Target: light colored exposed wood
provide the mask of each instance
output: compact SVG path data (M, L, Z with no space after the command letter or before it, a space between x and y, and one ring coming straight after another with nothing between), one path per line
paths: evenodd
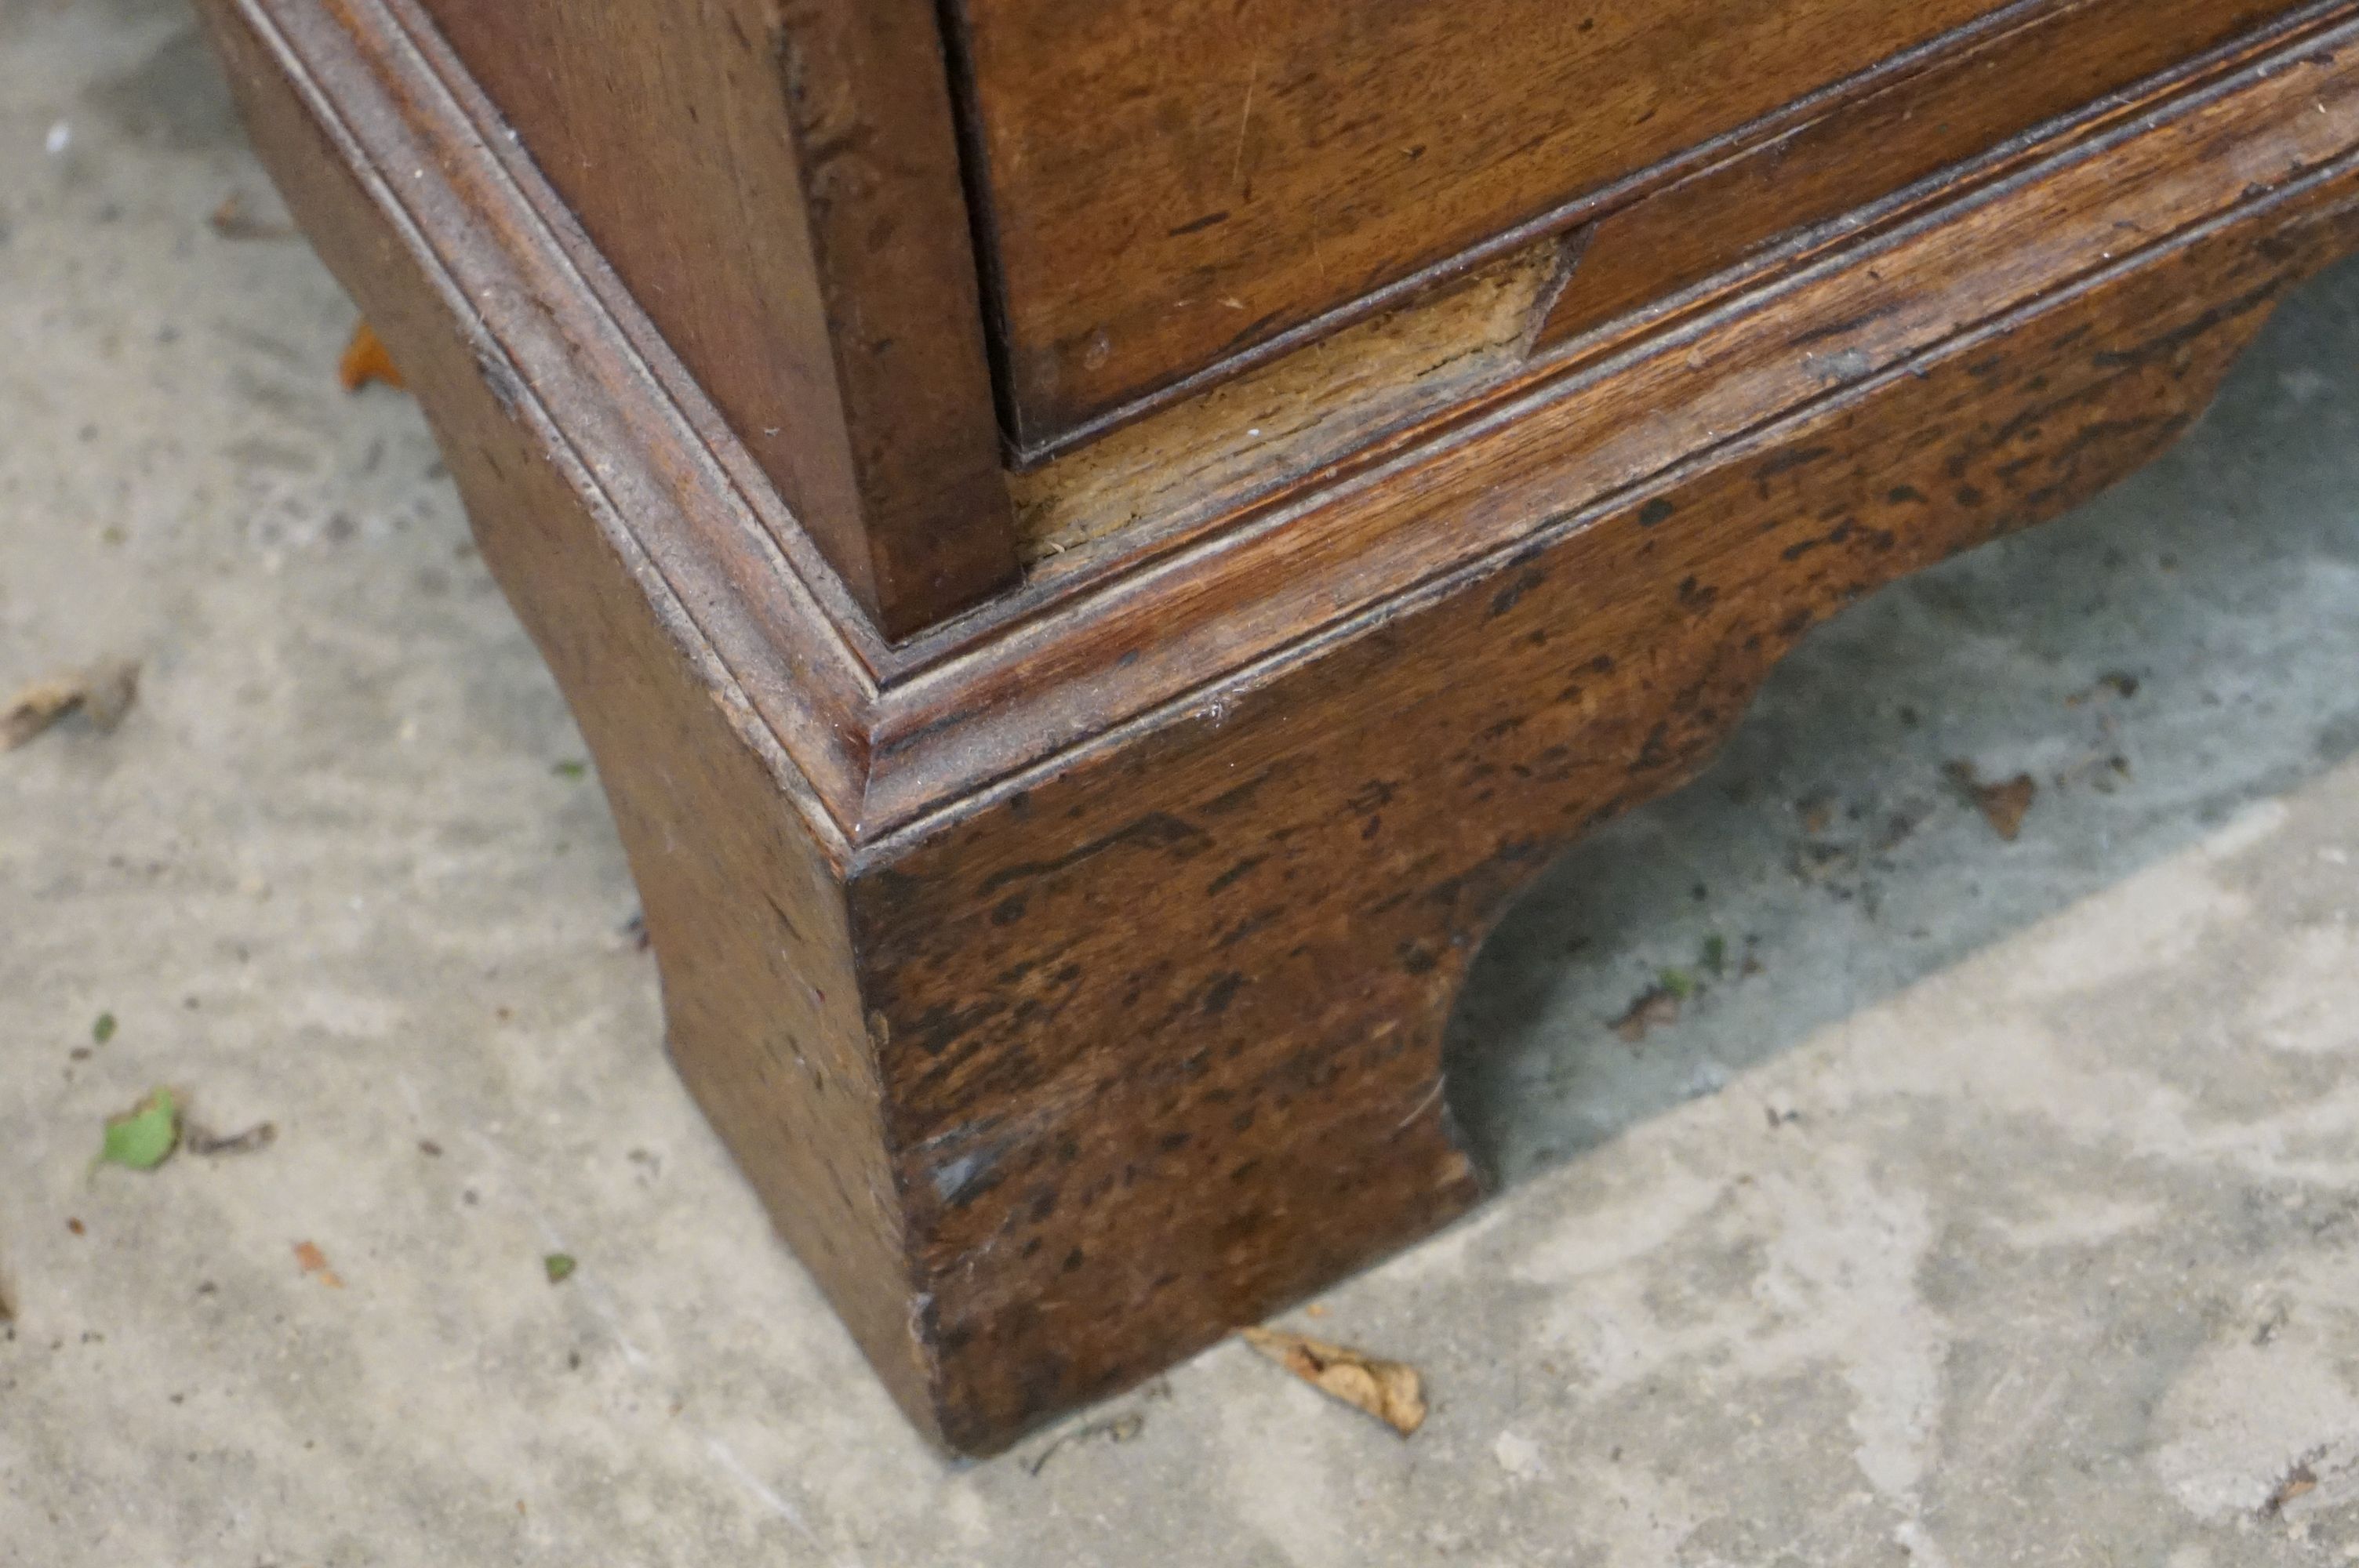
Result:
M1020 549L1034 562L1143 524L1160 529L1235 512L1244 504L1374 443L1399 434L1522 369L1540 305L1560 267L1558 243L1547 240L1411 305L1346 330L1102 438L1032 472L1011 475Z

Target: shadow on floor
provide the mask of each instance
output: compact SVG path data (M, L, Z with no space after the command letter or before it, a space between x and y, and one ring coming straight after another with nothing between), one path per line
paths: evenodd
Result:
M1568 852L1516 906L1476 958L1446 1046L1451 1107L1478 1156L1506 1186L1594 1147L1671 1105L1729 1087L1741 1072L1875 1001L2185 847L2256 799L2285 794L2359 746L2359 263L2325 275L2285 305L2196 430L2157 464L2071 516L1891 586L1812 634L1776 674L1714 765L1688 788L1609 825ZM1961 761L1989 780L2031 774L2038 792L2017 842L2006 843L1946 775ZM1615 1029L1641 996L1686 991L1675 1022Z

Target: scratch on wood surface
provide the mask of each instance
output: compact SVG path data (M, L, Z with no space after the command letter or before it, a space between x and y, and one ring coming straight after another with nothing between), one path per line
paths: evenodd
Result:
M1444 1081L1438 1076L1430 1089L1418 1103L1396 1126L1395 1132L1404 1130L1426 1113L1435 1101L1440 1098L1444 1090Z
M1257 85L1259 63L1257 56L1251 64L1241 112L1240 124L1230 181L1233 187L1239 184L1246 154L1255 95Z
M1523 353L1527 359L1537 346L1561 297L1568 291L1596 232L1597 225L1593 221L1564 234L1557 242L1554 269L1537 297L1530 310L1521 345Z

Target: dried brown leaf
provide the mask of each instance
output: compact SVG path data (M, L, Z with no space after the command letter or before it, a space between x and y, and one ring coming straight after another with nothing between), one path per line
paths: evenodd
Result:
M86 695L77 676L56 676L38 681L20 690L0 716L0 749L12 749L22 745L81 706Z
M1416 1432L1427 1417L1419 1373L1408 1364L1375 1357L1353 1348L1332 1345L1288 1332L1248 1327L1242 1336L1255 1349L1330 1396L1388 1423L1405 1438Z
M398 390L406 384L386 349L365 320L358 322L339 363L339 381L347 393L356 393L374 380Z
M1973 803L2002 839L2011 843L2017 838L2025 817L2037 795L2036 781L2027 773L2000 784L1984 784L1972 762L1953 762L1944 769L1947 775Z
M210 214L210 225L218 235L230 241L273 241L293 239L299 232L291 224L258 219L246 211L243 194L233 191Z
M1641 1043L1652 1028L1671 1026L1679 1022L1682 1006L1681 999L1674 989L1665 986L1658 986L1649 989L1636 1000L1627 1011L1613 1026L1617 1035L1625 1042L1634 1044Z
M1822 885L1852 874L1858 870L1859 857L1856 848L1844 844L1807 840L1797 847L1789 867L1798 880L1808 885Z
M104 733L117 727L136 698L140 667L136 661L107 661L81 669L66 671L35 682L18 691L0 713L0 751L12 750L28 741L68 716L80 711L93 728Z
M342 1288L343 1282L330 1266L324 1254L317 1245L308 1240L295 1244L293 1250L300 1271L307 1275L317 1275L322 1283L332 1288Z
M220 1135L193 1121L183 1121L182 1146L191 1154L207 1157L249 1153L267 1147L276 1140L277 1130L274 1122L263 1121L234 1134Z
M2262 1511L2266 1516L2275 1517L2282 1513L2287 1505L2317 1489L2320 1484L2314 1471L2308 1463L2296 1465L2265 1504Z

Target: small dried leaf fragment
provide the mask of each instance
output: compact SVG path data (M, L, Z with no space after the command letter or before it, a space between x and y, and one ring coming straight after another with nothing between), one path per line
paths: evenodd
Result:
M37 681L18 691L0 713L0 751L13 750L38 736L61 719L80 711L99 732L110 732L119 724L136 698L140 667L136 661L108 661L79 670L68 671Z
M2297 1465L2287 1476L2264 1506L2262 1511L2265 1516L2274 1518L2282 1513L2287 1505L2316 1490L2320 1484L2313 1469L2307 1463Z
M299 232L290 224L259 219L246 211L243 193L233 191L219 203L210 215L210 226L222 238L232 241L276 241L294 238Z
M184 1122L183 1144L190 1154L208 1157L250 1153L266 1148L275 1141L277 1131L274 1122L263 1121L234 1134L219 1135L192 1121Z
M0 714L0 750L12 750L30 741L81 705L86 695L74 676L55 676L38 681L19 690L5 712Z
M339 363L339 381L346 393L356 393L373 381L401 390L406 384L385 347L365 319L358 323Z
M1666 987L1658 986L1650 989L1636 1000L1625 1012L1613 1026L1617 1035L1625 1042L1634 1044L1643 1042L1651 1029L1675 1025L1680 1018L1682 1004L1680 994Z
M158 1087L132 1109L107 1119L98 1161L138 1171L151 1171L169 1157L179 1144L181 1129L176 1098L168 1088Z
M332 1288L342 1289L344 1283L330 1266L324 1254L315 1243L306 1240L294 1244L293 1250L300 1271L304 1275L316 1275L323 1284Z
M578 1268L578 1260L571 1255L563 1253L549 1253L543 1259L545 1275L551 1285L560 1284L574 1274Z
M2023 773L2001 784L1983 784L1973 763L1961 761L1949 763L1944 773L1977 807L2003 840L2013 843L2018 837L2025 817L2037 795L2037 784L2029 773Z
M1375 1357L1363 1352L1282 1331L1248 1327L1242 1336L1252 1347L1334 1399L1353 1406L1390 1425L1405 1438L1417 1431L1427 1416L1419 1371L1408 1364Z

